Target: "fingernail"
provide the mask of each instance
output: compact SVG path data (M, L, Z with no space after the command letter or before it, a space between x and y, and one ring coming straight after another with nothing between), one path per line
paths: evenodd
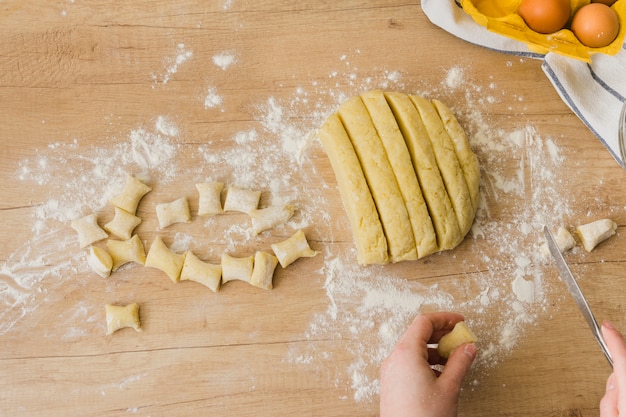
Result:
M476 356L477 353L477 349L475 345L470 343L471 344L466 344L464 347L464 353L473 360Z
M602 326L606 328L611 330L615 330L615 328L612 323L611 323L608 321L604 321L602 324Z

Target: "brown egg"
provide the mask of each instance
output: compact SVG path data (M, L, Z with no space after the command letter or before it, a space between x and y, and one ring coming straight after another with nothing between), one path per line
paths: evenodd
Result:
M572 21L571 29L580 42L588 47L595 48L605 47L613 42L617 36L619 31L619 19L615 11L603 4L599 3L591 3L580 8L575 14Z
M570 15L570 0L522 0L518 9L518 13L524 20L529 27L536 32L544 34L554 33L563 28L569 19Z
M601 3L606 5L609 6L613 5L616 1L617 0L592 0L591 3Z

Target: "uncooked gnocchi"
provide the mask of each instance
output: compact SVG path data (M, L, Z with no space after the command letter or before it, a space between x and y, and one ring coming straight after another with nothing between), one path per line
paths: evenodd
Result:
M116 207L118 207L132 214L136 214L137 208L140 201L146 194L152 190L151 188L133 176L127 176L125 186L121 194L116 195L111 199L111 203Z
M278 263L278 259L274 255L261 251L255 252L253 270L250 282L253 286L264 289L269 290L273 288L273 277L275 269Z
M185 258L180 276L180 281L190 280L200 283L208 287L214 292L218 291L221 283L222 269L221 265L217 265L201 261L193 252L189 251L185 254Z
M254 210L249 214L251 218L253 235L257 235L264 231L285 223L294 215L294 207L291 205L275 205L266 208Z
M137 303L133 303L123 306L119 306L108 304L105 307L107 330L107 335L110 335L118 330L128 327L132 328L138 332L142 332L139 316L139 306Z
M71 227L78 233L79 245L82 248L86 247L96 242L104 239L108 237L108 234L97 224L97 215L93 213L71 222Z
M174 252L169 248L165 244L160 237L157 236L154 240L148 252L145 263L145 267L150 267L158 269L162 271L175 283L179 281L181 271L185 260L185 256Z
M252 276L254 264L254 256L242 257L234 257L228 254L222 254L221 258L222 276L222 282L225 283L234 280L241 280L250 283Z
M299 229L296 233L286 240L272 245L271 246L282 267L285 268L299 258L304 257L313 257L318 253L311 249L303 231Z
M146 258L144 246L138 235L134 235L131 239L125 240L118 240L110 239L107 241L107 245L112 261L112 271L115 271L126 263L135 262L142 265L145 264Z
M227 192L224 204L224 211L237 211L249 214L258 208L261 195L261 191L255 191L241 188L234 186L230 186L227 191Z
M88 257L88 263L92 270L102 277L105 278L109 276L112 270L113 265L113 261L111 256L105 249L91 245L90 249L90 253Z
M184 196L171 202L158 204L156 207L156 211L160 229L163 229L175 223L187 223L191 221L191 217L189 208L188 201Z
M113 220L104 225L104 229L108 232L122 239L130 239L135 228L143 221L138 217L118 207L115 207L115 214Z
M221 193L225 184L219 182L208 182L196 184L195 186L199 194L199 199L198 216L211 216L219 214L223 212L221 200Z

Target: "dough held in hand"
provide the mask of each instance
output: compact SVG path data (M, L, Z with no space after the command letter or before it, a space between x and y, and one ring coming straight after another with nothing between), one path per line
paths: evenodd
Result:
M453 350L462 345L468 343L475 343L478 339L463 321L457 323L451 332L445 335L440 339L437 350L440 356L447 359L451 354Z

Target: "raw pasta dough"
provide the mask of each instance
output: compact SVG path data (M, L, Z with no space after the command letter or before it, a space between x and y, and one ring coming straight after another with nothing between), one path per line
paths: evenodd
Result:
M253 234L257 235L264 231L285 223L294 215L294 206L289 205L280 206L276 205L261 209L253 210L250 214Z
M107 238L108 234L97 224L97 215L93 213L71 222L71 227L78 233L79 245L82 248L86 247L100 240Z
M216 265L206 262L201 261L197 256L190 251L187 251L180 276L180 281L188 280L200 283L210 288L213 292L217 292L219 290L221 281L222 269L221 265Z
M227 192L224 204L224 211L237 211L249 214L258 207L261 195L261 191L256 191L244 189L234 186L230 186L227 191Z
M125 264L131 262L135 262L143 265L146 260L145 250L141 241L138 235L134 235L131 239L125 240L116 240L110 239L107 241L107 245L112 261L112 271L116 271L120 267Z
M139 332L141 331L141 326L139 316L139 306L137 303L133 303L123 306L119 306L108 304L105 307L107 330L107 335L110 335L120 329L129 327Z
M304 233L302 230L299 230L289 238L281 242L271 245L272 248L282 267L285 268L298 259L302 257L313 257L318 253L311 249Z
M122 239L128 239L132 237L132 233L136 227L143 221L138 217L118 207L115 207L115 215L112 221L104 225L104 229L108 232Z
M223 212L221 201L221 193L225 184L219 182L208 182L196 184L195 186L199 194L199 199L198 216L212 216Z
M273 288L273 277L275 269L278 263L278 259L274 255L261 251L256 251L254 258L254 265L250 283L254 286L264 289L269 290Z
M179 280L181 271L185 260L185 256L174 252L167 247L160 237L157 236L154 240L148 252L145 262L145 266L158 269L162 271L176 284Z
M102 277L105 278L109 276L113 267L113 261L111 256L105 249L91 245L90 249L90 253L88 259L88 263L92 270Z
M163 229L175 223L187 223L191 221L191 217L189 208L188 201L184 196L171 202L158 204L156 207L156 211L160 229Z
M133 176L127 176L125 186L122 192L111 199L111 203L116 207L118 207L132 214L136 214L137 207L144 195L151 191L151 188Z
M222 282L225 283L234 280L241 280L250 283L252 276L254 264L254 256L244 257L241 258L232 256L228 254L222 254L221 258L222 276Z

